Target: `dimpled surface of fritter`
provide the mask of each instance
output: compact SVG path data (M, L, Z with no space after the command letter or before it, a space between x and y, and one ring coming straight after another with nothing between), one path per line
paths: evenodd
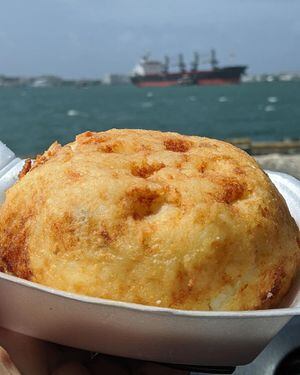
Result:
M86 295L155 306L194 310L239 310L262 309L277 306L287 292L297 269L299 258L299 231L283 199L269 179L252 158L242 151L227 143L211 139L145 130L112 130L105 132L87 132L78 136L74 142L63 146L55 143L32 164L28 160L17 183L7 191L5 202L0 209L0 270L54 288Z

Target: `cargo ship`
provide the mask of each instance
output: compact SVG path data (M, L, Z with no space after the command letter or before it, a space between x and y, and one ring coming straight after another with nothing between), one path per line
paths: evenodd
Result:
M192 61L190 70L186 69L186 65L182 54L178 55L177 71L173 72L170 71L170 60L168 56L166 56L164 62L151 60L149 55L144 56L139 63L134 68L131 77L131 82L138 87L163 87L181 85L213 85L234 84L238 84L247 67L245 66L233 66L219 67L215 51L211 50L209 61L203 61L210 63L212 69L206 70L199 70L199 62L200 64L199 54L195 51L193 61Z

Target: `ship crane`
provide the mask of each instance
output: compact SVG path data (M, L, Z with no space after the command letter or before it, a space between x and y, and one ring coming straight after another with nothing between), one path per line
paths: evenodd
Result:
M164 59L164 63L163 70L164 74L167 74L169 71L170 64L170 60L169 56L166 55Z
M186 71L186 65L184 61L183 55L181 52L178 57L178 66L179 68L181 73L185 73Z
M202 54L201 56L201 60L202 64L210 64L213 70L217 69L218 67L218 61L216 57L216 53L214 49L213 48L210 52L210 54ZM194 62L196 58L194 54ZM199 54L197 54L198 56L198 60L199 58ZM193 63L194 63L193 61L192 65L193 67ZM199 64L199 59L198 62Z
M216 69L218 66L218 61L216 57L216 53L214 49L212 49L211 52L211 57L210 62L213 69Z
M194 52L194 58L191 64L191 71L195 71L194 72L198 70L199 62L199 54L198 52Z

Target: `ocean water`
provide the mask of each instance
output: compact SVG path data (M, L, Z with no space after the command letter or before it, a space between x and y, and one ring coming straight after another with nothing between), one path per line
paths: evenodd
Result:
M256 140L275 140L287 138L300 138L300 82L274 82L272 83L251 83L231 86L201 87L139 88L132 86L105 86L81 88L62 87L56 88L0 88L0 140L4 142L20 156L31 156L41 152L57 139L61 144L71 141L77 133L89 130L101 131L111 128L139 128L154 129L206 136L222 139L236 137L249 137Z

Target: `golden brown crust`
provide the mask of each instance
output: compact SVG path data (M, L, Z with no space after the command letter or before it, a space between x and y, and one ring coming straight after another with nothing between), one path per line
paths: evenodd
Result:
M32 169L36 168L44 164L45 163L57 154L61 148L61 146L58 142L54 142L49 148L47 151L46 151L41 155L37 155L36 159L31 168Z
M240 310L268 308L278 305L289 288L299 262L299 231L289 213L286 204L269 179L252 158L242 151L224 142L204 138L183 136L179 134L137 130L113 130L101 133L87 132L77 136L75 141L63 147L56 142L31 165L27 161L18 181L7 193L6 201L0 209L0 270L60 289L100 297L145 304L196 310Z
M3 230L2 234L0 250L0 272L6 272L15 274L22 278L29 279L32 275L31 271L29 267L29 256L26 243L27 237L26 223L28 218L24 217L23 219L18 220L13 223L8 219L5 223L7 228Z
M27 159L25 162L23 167L21 171L18 176L19 178L20 179L24 177L31 169L32 165L32 163L31 159Z
M186 140L177 138L166 138L164 141L164 143L166 150L176 152L187 152L190 148L192 146L190 142Z
M131 169L131 173L135 176L137 177L146 178L150 177L153 173L157 172L161 169L165 167L165 164L163 163L154 163L150 164L145 161L140 164L133 163Z

